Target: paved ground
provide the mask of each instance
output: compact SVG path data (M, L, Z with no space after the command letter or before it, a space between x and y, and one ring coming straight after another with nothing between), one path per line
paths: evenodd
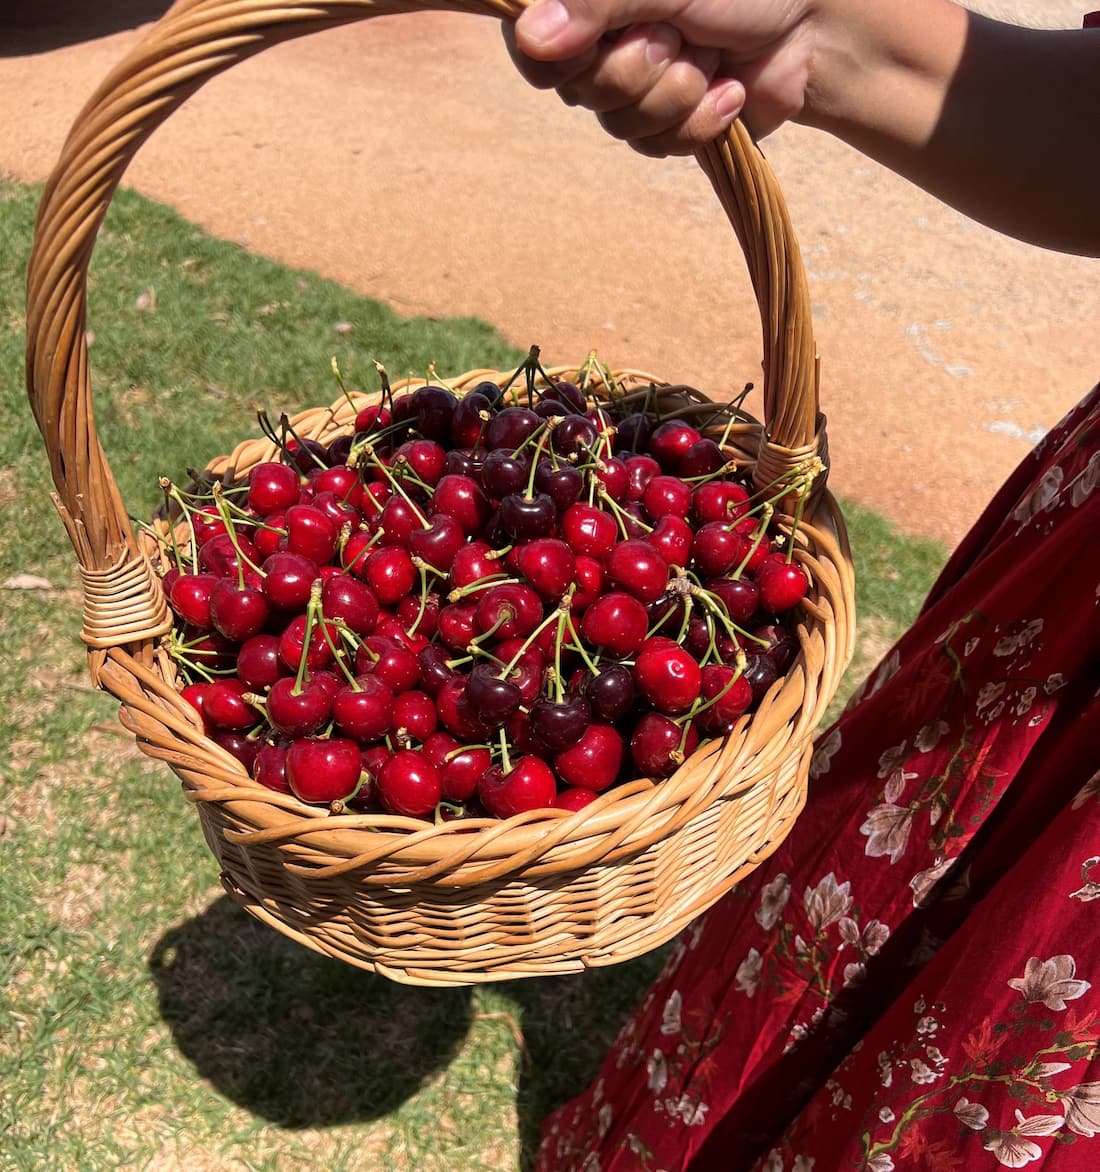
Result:
M152 137L126 180L214 233L285 262L314 269L410 314L478 314L521 346L537 340L550 360L577 361L594 345L611 365L634 365L721 395L756 377L760 355L756 312L737 246L704 179L690 160L645 161L605 137L589 116L526 88L512 71L492 22L450 13L383 18L277 47L212 82ZM1100 376L1100 263L1047 253L995 236L825 136L790 126L765 144L791 207L812 287L836 489L887 514L910 531L955 541L1031 443ZM27 181L45 178L81 102L166 4L154 0L105 0L91 17L77 0L39 0L16 27L0 28L0 171ZM981 7L1019 22L1074 28L1092 1L1024 0Z

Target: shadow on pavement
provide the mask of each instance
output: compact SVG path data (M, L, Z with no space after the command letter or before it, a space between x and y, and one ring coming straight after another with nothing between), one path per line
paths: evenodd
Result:
M171 6L171 0L101 0L97 3L79 0L0 0L0 56L19 56L45 52L65 46L103 37L156 20Z

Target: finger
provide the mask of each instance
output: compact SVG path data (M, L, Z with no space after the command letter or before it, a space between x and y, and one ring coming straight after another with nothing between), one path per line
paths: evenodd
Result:
M678 57L682 46L679 32L667 25L648 25L629 29L616 41L602 48L591 70L579 73L574 79L558 87L560 96L569 104L582 105L598 113L638 104L661 83L664 72Z
M648 157L661 157L690 154L725 134L732 123L743 111L745 99L744 85L738 80L723 78L711 83L702 98L685 118L675 124L653 132L625 136L633 150ZM605 115L602 120L615 115ZM642 131L649 129L643 124Z
M538 60L549 61L574 57L593 45L608 31L651 21L660 21L662 17L676 11L678 6L670 0L536 0L516 21L516 42L521 52Z
M501 26L506 46L515 66L526 81L534 87L540 89L556 89L570 82L579 75L592 68L599 54L598 45L592 45L577 56L558 61L538 61L528 56L517 47L515 27L505 21Z

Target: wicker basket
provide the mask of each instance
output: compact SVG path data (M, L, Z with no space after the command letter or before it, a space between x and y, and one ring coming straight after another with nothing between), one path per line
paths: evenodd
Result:
M340 0L299 5L271 0L180 0L109 77L79 115L43 197L28 278L28 392L52 465L57 504L78 557L85 599L83 632L94 680L121 701L121 719L146 753L171 765L196 809L226 889L250 913L311 948L408 984L451 985L576 971L633 958L669 940L779 846L803 805L812 736L849 660L854 629L852 573L842 518L828 491L817 491L796 533L796 555L813 582L797 629L802 649L789 673L728 737L704 745L671 779L620 785L581 812L540 811L497 822L428 824L394 816L334 815L254 784L236 760L204 736L194 712L178 695L174 668L163 641L172 624L153 564L157 551L133 531L95 431L85 332L87 271L96 234L120 178L145 137L207 79L278 41L370 16L435 7L511 19L521 7L510 0L439 0L435 3ZM735 429L731 442L762 486L814 453L826 460L807 287L798 249L776 181L743 128L736 124L728 136L698 154L744 249L764 325L764 426L749 421ZM327 437L352 423L347 403L304 413L293 422L299 434ZM211 468L238 476L271 453L265 441L252 441ZM650 376L620 370L625 386L668 386ZM476 370L449 383L455 387L502 375ZM703 400L670 387L691 412Z

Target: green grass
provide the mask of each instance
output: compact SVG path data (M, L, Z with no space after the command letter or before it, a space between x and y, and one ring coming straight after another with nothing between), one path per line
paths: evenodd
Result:
M533 1148L540 1118L587 1082L622 1020L660 966L661 952L608 970L465 990L429 990L399 986L308 952L252 921L221 893L215 866L171 773L145 760L114 722L114 702L90 688L80 642L73 558L48 500L48 470L22 389L23 279L38 191L0 183L0 366L5 425L0 431L0 702L6 743L0 761L0 1168L490 1169L520 1167ZM372 385L375 357L396 374L436 361L442 372L511 364L520 356L483 322L406 319L311 274L289 270L207 237L168 210L121 192L111 209L93 264L89 317L99 427L129 509L144 517L157 502L156 478L224 452L251 430L256 408L292 411L336 398L328 363L335 354L352 384ZM847 508L860 579L862 650L852 682L908 623L944 556L934 544L906 541L873 513ZM47 579L49 590L2 586L21 573Z

